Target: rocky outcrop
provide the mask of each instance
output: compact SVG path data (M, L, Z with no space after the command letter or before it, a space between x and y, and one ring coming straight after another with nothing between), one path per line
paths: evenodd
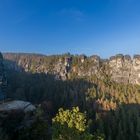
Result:
M98 74L98 73L100 69L100 64L101 60L99 56L95 55L94 55L92 56L91 56L87 58L84 59L84 61L82 61L79 65L78 69L77 70L78 76L89 76L93 75ZM83 60L83 58L82 56L81 60Z
M99 56L95 55L88 57L84 55L77 56L69 55L61 55L49 56L30 54L13 54L7 53L9 54L3 54L5 59L5 63L10 69L14 69L18 71L22 71L34 73L43 73L48 74L48 73L56 75L56 79L60 79L65 80L69 78L72 74L76 75L80 77L95 75L97 75L100 79L102 71L104 70L106 74L110 76L112 80L113 80L120 83L120 82L125 83L140 84L140 55L136 55L132 58L128 55L124 55L120 54L113 56L108 59L101 59Z
M57 79L60 80L58 79L66 80L67 79L69 75L68 76L70 69L71 71L72 57L65 57L64 62L63 62L62 58L59 58L59 62L57 62L54 68L54 72L56 75L56 79Z
M8 101L2 104L0 104L0 112L9 111L17 110L21 110L25 112L30 112L35 110L37 108L29 102L22 101L18 100L14 100L12 101Z
M130 83L139 84L140 84L140 55L135 55L132 62L131 74L130 79Z
M126 83L139 84L140 84L140 55L134 55L133 59L128 55L117 55L115 56L110 58L109 63L109 64L111 71L111 77L114 81Z
M70 55L66 56L48 56L33 54L24 54L8 53L3 54L3 55L5 59L5 67L8 69L12 69L16 71L22 71L34 73L40 73L51 74L55 75L57 80L62 79L62 80L66 80L67 79L69 75L69 71L71 70L72 58Z
M126 83L130 82L130 78L132 66L132 61L130 56L128 55L123 56L123 55L120 54L112 57L110 57L109 62L109 64L111 77L114 81L118 82L122 82Z

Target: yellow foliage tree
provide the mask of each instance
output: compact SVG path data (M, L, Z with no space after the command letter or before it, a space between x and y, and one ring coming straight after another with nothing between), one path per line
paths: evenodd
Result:
M103 140L102 136L95 136L91 134L87 131L88 125L87 126L86 114L80 112L79 107L73 107L72 110L63 110L63 108L60 108L58 113L55 118L52 119L53 125L53 140L96 140Z

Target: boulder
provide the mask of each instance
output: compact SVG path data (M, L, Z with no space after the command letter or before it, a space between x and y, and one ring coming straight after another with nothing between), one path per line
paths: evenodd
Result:
M18 100L14 100L12 101L8 101L0 104L0 112L8 111L17 110L21 110L25 112L30 112L35 110L37 108L29 102Z

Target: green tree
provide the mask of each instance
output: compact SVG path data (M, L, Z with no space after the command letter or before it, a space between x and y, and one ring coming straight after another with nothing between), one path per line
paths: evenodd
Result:
M93 135L89 133L87 128L88 128L86 116L86 114L80 112L78 107L73 107L72 110L64 110L61 108L55 118L53 118L53 126L52 124L53 130L53 134L52 136L53 140L103 140L103 137L99 135Z

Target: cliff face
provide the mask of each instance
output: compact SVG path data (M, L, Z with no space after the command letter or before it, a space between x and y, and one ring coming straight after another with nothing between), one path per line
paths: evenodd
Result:
M127 83L130 82L131 71L133 66L132 63L131 57L127 55L123 56L124 55L117 55L115 56L110 58L109 61L110 72L112 79L118 82L123 82Z
M136 84L140 84L140 55L135 55L132 60L129 55L122 56L124 55L116 55L115 57L111 57L109 61L109 65L111 70L111 75L112 79L118 82L129 83Z
M140 55L136 55L132 58L128 55L124 55L120 54L115 56L113 56L106 60L102 59L98 56L94 55L94 56L87 57L83 55L79 56L66 55L48 56L41 55L27 54L18 54L7 53L3 54L5 61L6 66L10 69L13 69L17 71L23 71L35 73L43 73L47 74L49 73L54 74L56 75L56 79L60 79L65 80L72 76L73 74L80 77L87 76L96 75L100 78L103 71L108 75L112 78L111 79L117 82L129 83L136 84L140 84Z
M48 56L33 54L24 54L8 53L4 53L3 56L5 60L5 67L9 69L14 69L16 71L22 71L34 73L39 73L52 74L56 75L56 79L59 80L59 79L66 80L68 77L69 71L71 70L72 58L71 56Z
M5 91L7 84L7 82L5 74L4 66L3 61L3 57L1 53L0 54L0 100L3 100L4 99L6 95L5 96Z

